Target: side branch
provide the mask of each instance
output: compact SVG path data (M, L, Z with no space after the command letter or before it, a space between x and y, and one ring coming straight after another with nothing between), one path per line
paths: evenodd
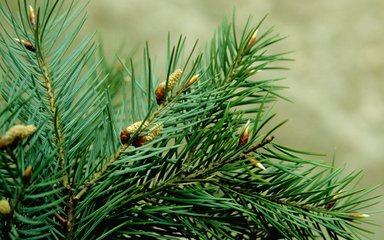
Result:
M128 144L125 144L119 148L115 155L112 156L108 161L101 169L100 171L96 173L90 181L86 183L82 189L74 198L76 201L80 200L85 193L89 190L91 186L95 184L100 178L108 169L117 159L119 159L122 154L129 146Z
M241 156L236 156L228 159L224 161L220 161L215 163L209 167L207 168L185 177L184 180L189 179L195 179L200 177L204 175L208 172L212 172L217 170L223 166L239 159L239 158L246 159L251 157L247 154L261 148L268 144L272 142L274 138L275 137L271 136L259 143L253 146L244 152L239 155Z

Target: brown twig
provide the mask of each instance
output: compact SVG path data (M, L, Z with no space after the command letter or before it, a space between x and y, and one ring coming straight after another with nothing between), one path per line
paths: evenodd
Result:
M67 220L64 218L58 213L54 213L54 215L59 222L65 227L67 226Z
M249 153L254 151L265 146L266 145L270 143L274 140L274 136L270 136L266 138L261 142L253 146L245 151L245 153Z
M76 204L77 206L77 201L74 197L72 192L70 190L70 193L68 195L68 203L66 227L67 227L67 239L73 240L74 238L73 224L74 216L74 211Z

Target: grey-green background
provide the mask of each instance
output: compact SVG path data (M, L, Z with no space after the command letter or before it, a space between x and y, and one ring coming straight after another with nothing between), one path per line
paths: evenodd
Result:
M269 16L265 26L276 25L276 32L289 36L274 49L279 50L294 50L290 56L297 61L288 63L289 71L275 73L288 79L283 83L291 88L283 92L294 104L282 101L276 107L280 120L289 119L288 123L276 133L278 141L297 148L326 153L330 159L336 147L337 152L337 164L341 166L346 165L347 170L364 169L365 177L361 184L362 188L371 184L383 184L384 156L384 35L384 0L324 0L320 1L300 0L180 0L92 0L88 8L87 32L95 30L103 36L109 53L113 56L121 43L125 42L127 50L142 45L148 39L153 54L157 55L156 60L160 66L163 62L168 30L175 38L180 34L187 35L191 44L198 38L202 48L224 16L231 16L233 9L236 9L239 28L243 24L249 15L253 15L256 22L268 12ZM375 227L375 240L383 239L384 231L381 227ZM384 214L378 214L371 217L384 226ZM380 204L371 210L384 209L384 204Z

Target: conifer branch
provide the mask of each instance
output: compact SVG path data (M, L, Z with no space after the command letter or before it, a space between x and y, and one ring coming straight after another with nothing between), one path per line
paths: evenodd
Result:
M239 34L234 23L224 20L205 53L195 54L196 43L186 57L186 39L181 36L173 47L169 36L165 69L168 77L158 77L146 44L142 67L136 67L136 61L116 59L119 68L106 62L102 47L98 54L90 36L71 47L84 22L82 1L70 1L68 6L61 0L34 2L29 6L25 0L19 0L15 11L6 0L0 7L0 27L3 31L0 35L0 102L0 138L0 239L11 239L181 239L299 239L365 239L367 230L356 225L368 222L369 214L363 210L374 204L380 195L368 196L375 188L355 189L361 172L345 174L343 170L312 159L316 155L277 144L272 135L284 122L266 130L274 115L268 104L284 97L277 92L285 88L278 85L281 78L263 80L256 72L281 69L276 63L288 60L284 53L270 54L266 49L284 38L271 36L272 28L264 31L261 25L265 18L252 29L250 20ZM163 79L158 85L154 79Z
M134 141L135 137L140 135L152 122L159 114L161 114L164 109L172 100L178 96L198 80L198 76L194 75L186 84L181 86L174 94L167 98L165 98L164 93L164 89L162 90L161 97L158 98L162 100L157 108L145 121L147 124L142 123L137 125L136 131L132 132L132 136L128 136L127 140L122 140L123 144L117 151L106 163L99 172L95 173L92 179L84 185L79 193L74 197L77 201L81 199L86 192L88 191L90 187L96 183L107 171L110 166L117 160L121 157L121 156ZM170 78L173 83L168 83L168 81L164 82L164 85L167 85L170 90L174 86L181 76L181 70L176 70L178 76L171 76ZM158 85L162 87L162 84ZM124 134L124 130L123 132L120 134ZM154 93L157 94L157 92Z

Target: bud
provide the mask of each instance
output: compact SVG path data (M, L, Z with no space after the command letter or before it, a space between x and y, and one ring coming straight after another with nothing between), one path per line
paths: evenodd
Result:
M336 200L341 196L338 194L337 194L332 197L332 201L328 202L325 207L325 209L329 210L330 209L336 204Z
M140 121L133 123L133 124L126 128L126 131L130 134L134 133L135 132L141 127L141 128L145 128L148 127L149 123L150 122L145 121L144 123L141 121Z
M25 168L23 179L25 183L28 183L30 181L32 174L32 166L30 165L28 166L27 166L26 170Z
M21 40L17 38L14 39L14 40L24 45L25 48L30 51L35 52L36 52L36 50L34 46L28 41L24 40Z
M363 219L364 218L368 218L371 216L367 214L350 213L348 215L353 218Z
M142 129L148 127L149 123L147 121L143 123L141 122L143 121L139 121L134 123L122 131L120 135L121 142L124 144L128 143L129 140L131 135L135 132L140 128L141 125Z
M123 70L124 66L120 63L116 63L118 64L115 64L115 70L119 72Z
M30 22L33 28L35 29L36 26L35 15L33 7L30 5L29 8L29 16Z
M247 44L247 48L250 48L255 42L257 38L257 34L258 30L257 28L251 37Z
M155 91L155 95L158 106L159 105L163 102L164 98L165 90L165 82L163 82L159 84Z
M187 88L194 84L198 79L199 75L195 75L194 76L193 75L187 84L186 87Z
M34 125L15 125L8 130L5 136L11 139L20 138L20 139L24 139L30 137L36 130L36 126Z
M150 131L147 135L143 136L139 136L133 143L133 145L137 147L142 146L156 138L161 132L163 128L163 124L161 123L159 124L157 124L148 131Z
M325 205L324 209L325 208L326 210L330 210L336 203L336 202L337 201L333 200L329 202Z
M261 170L266 170L266 168L260 163L261 162L255 159L256 158L252 158L248 161L258 168L263 169Z
M173 89L177 82L180 78L182 73L182 70L181 69L177 69L169 76L168 80L167 89L169 91ZM155 91L156 100L159 105L164 101L164 98L166 81L162 81L158 86Z
M249 119L244 127L244 130L239 139L239 147L241 147L248 143L249 139L249 130L250 132L249 128L250 122Z
M255 74L256 73L262 72L264 70L258 69L260 70L251 69L249 70L248 71L247 69L246 74L250 76Z
M171 90L172 90L172 89L176 84L181 77L182 73L182 70L181 69L177 69L169 76L168 83L168 89Z
M3 215L7 216L8 215L11 213L11 208L8 200L4 199L0 200L0 214Z
M120 139L122 143L123 144L129 143L128 142L130 138L130 133L125 129L123 129L120 134Z
M32 125L15 125L8 130L4 136L0 137L0 150L4 149L7 147L14 147L18 142L20 140L27 138L33 134L36 130L36 126Z

